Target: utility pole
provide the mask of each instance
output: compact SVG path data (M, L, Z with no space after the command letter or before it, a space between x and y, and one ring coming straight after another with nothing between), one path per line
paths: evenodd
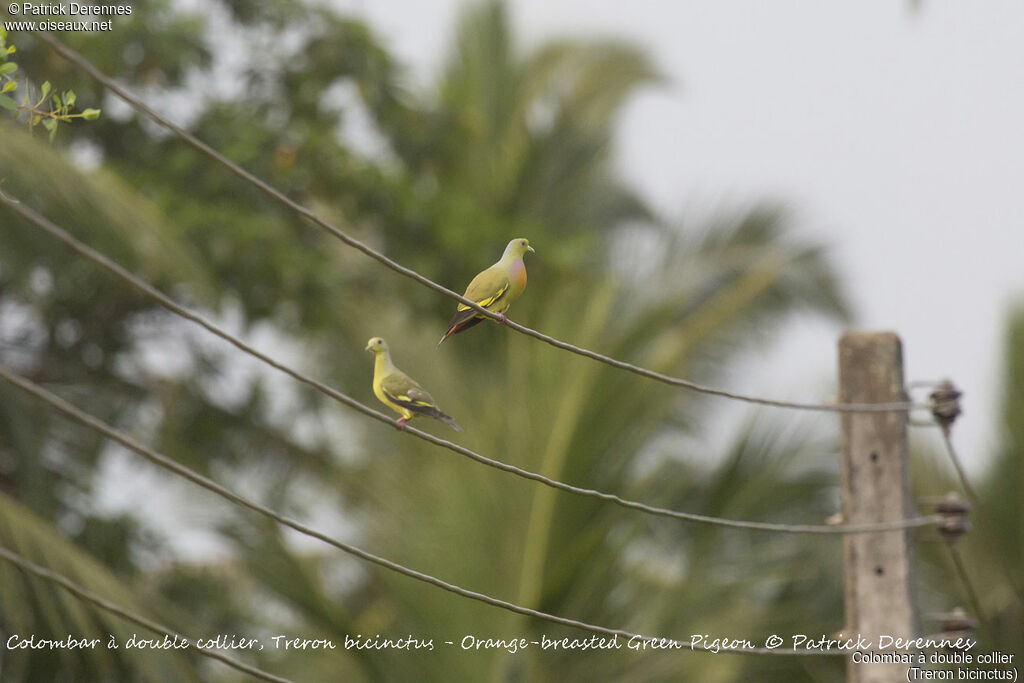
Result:
M841 495L843 523L860 524L896 521L914 516L909 484L909 458L907 440L908 413L904 411L842 412ZM873 643L873 648L878 654L898 652L891 648L884 651L877 649L880 635L904 638L916 637L918 629L914 591L913 551L911 529L894 531L844 535L846 637L862 636ZM840 403L884 403L905 401L902 348L899 336L889 332L851 332L843 335L839 342ZM850 683L889 683L905 680L909 665L900 663L854 663L848 659L846 680Z

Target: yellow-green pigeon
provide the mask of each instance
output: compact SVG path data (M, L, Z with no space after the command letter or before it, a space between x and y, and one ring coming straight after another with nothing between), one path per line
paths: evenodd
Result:
M404 429L406 422L417 415L423 415L443 421L457 431L462 431L461 427L449 416L439 409L431 395L416 382L395 366L392 361L387 343L381 337L374 337L367 342L366 350L373 352L375 356L373 390L378 399L401 416L398 420L399 428Z
M463 296L488 310L498 314L502 322L506 321L505 313L512 302L520 296L525 289L527 281L527 276L523 257L527 251L535 252L526 238L515 238L508 243L500 260L473 278ZM485 316L463 303L459 303L447 330L438 345L450 336L463 331L484 320Z

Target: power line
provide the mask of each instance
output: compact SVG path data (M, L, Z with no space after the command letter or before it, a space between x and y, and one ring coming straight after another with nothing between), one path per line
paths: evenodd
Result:
M929 396L931 413L935 421L940 427L945 449L968 499L978 515L982 518L982 537L996 556L1009 585L1018 601L1024 606L1024 593L1007 563L1001 547L995 536L995 527L967 475L951 437L951 428L962 412L960 405L962 393L949 379L938 381ZM970 585L960 557L950 543L959 572L975 602L975 609L979 611L978 617L983 620L973 589Z
M0 557L23 570L60 586L79 599L131 622L157 634L182 641L193 642L181 635L145 617L129 611L122 607L99 596L75 583L68 578L32 562L4 546L0 546ZM200 655L214 659L259 679L276 683L291 683L290 679L280 677L238 661L219 653L215 650L204 648L188 648Z
M952 444L950 430L948 425L940 425L942 436L948 456L956 472L963 489L969 500L974 507L979 508L979 499L973 487L970 483L964 468L956 450Z
M440 285L409 269L370 248L286 197L273 187L256 178L197 139L164 119L124 91L80 56L45 34L37 33L42 39L72 61L77 57L82 60L79 64L124 100L189 143L244 179L256 185L259 189L342 240L392 269L457 300L493 319L499 317ZM768 406L832 412L858 412L907 411L919 406L909 401L880 404L816 404L781 401L749 396L703 386L686 380L659 373L569 344L511 321L508 325L517 331L562 349L669 384L691 389L700 392ZM629 632L595 626L542 613L457 587L430 576L419 573L342 543L321 535L312 530L304 531L301 525L232 493L209 480L204 480L217 489L199 481L204 477L184 467L180 468L191 473L197 478L189 477L173 468L171 470L241 505L270 516L278 522L331 544L341 549L414 578L418 578L466 597L470 597L523 614L535 616L562 624L583 628L608 635L639 636ZM61 411L82 423L98 429L114 440L160 464L152 456L163 457L158 454L134 443L130 438L108 427L99 421L67 404L59 405L61 400L30 382L22 384L4 369L0 369L0 376L29 392L52 403ZM813 532L854 533L880 530L884 526L891 530L936 523L937 519L901 520L897 526L882 525L865 525L861 528L813 527L802 525L778 525L734 522L684 513L662 511L681 518L749 528L789 531L799 530ZM577 492L586 491L588 495L593 495L622 504L632 503L611 495L564 485L555 487ZM186 317L214 331L203 319L193 314ZM625 506L651 511L660 510L636 503ZM765 648L746 651L750 653L761 651L770 654L787 654ZM536 474L537 479L552 486L558 483ZM285 367L273 363L266 357L260 358L287 372ZM907 522L920 522L920 524L907 524ZM430 436L419 432L418 436ZM238 345L237 341L227 339ZM382 417L383 421L392 421Z
M1015 597L1020 604L1024 606L1024 592L1007 563L1006 558L1002 551L1003 547L995 536L994 532L995 526L992 522L968 478L960 458L951 438L951 423L940 424L941 432L947 454L955 469L961 484L968 499L976 512L981 518L982 536L990 551L998 557L998 562L1009 585ZM960 557L956 556L957 564L962 576L967 576L960 568Z
M933 418L940 429L945 449L968 500L982 520L981 528L982 540L996 557L999 565L1015 598L1024 606L1024 593L1008 564L1001 545L995 535L995 529L966 473L951 437L952 426L961 413L960 400L962 393L949 379L934 383L934 388L929 396ZM981 610L981 604L971 583L962 558L954 544L957 537L968 529L964 518L962 528L955 524L951 530L940 525L940 531L947 539L954 563L976 615L987 628L986 620ZM950 494L944 501L940 501L937 510L942 511L944 506L949 510L951 502L959 514L965 515L971 506L961 506L957 509L954 493Z
M959 551L955 544L955 539L948 539L947 544L955 569L963 587L967 598L975 615L981 623L984 628L988 631L989 626L984 614L978 595L971 580L965 564Z
M22 390L48 403L69 418L100 433L151 462L212 492L235 505L249 509L291 529L374 564L464 597L519 614L533 617L557 624L585 630L602 635L647 641L651 638L629 631L605 627L542 612L452 584L428 574L415 570L336 539L244 497L181 464L139 443L129 436L44 389L30 380L13 373L6 366L0 365L0 377ZM754 647L731 650L727 652L739 654L807 655L842 655L840 651L781 650ZM713 651L708 645L680 642L684 649L696 651Z
M396 272L410 278L471 308L493 320L500 320L499 316L375 250L291 199L279 190L242 168L202 141L156 112L101 71L82 55L68 47L48 33L35 30L36 35L66 59L77 65L125 102L190 145L254 186L271 198L347 244ZM775 400L752 396L698 384L689 380L661 373L565 342L509 320L505 320L504 324L516 331L566 351L667 384L684 388L697 392L765 406L823 412L880 412L907 411L924 407L909 401L873 404L810 403Z
M576 486L552 479L540 474L489 458L462 446L408 426L405 431L424 440L462 455L482 464L574 494L611 502L623 507L669 518L734 528L791 533L832 534L865 533L900 530L937 524L943 519L938 515L878 523L854 525L801 525L734 520L661 508L622 498L616 495ZM63 229L20 202L0 192L0 201L20 214L30 222L88 259L101 266L154 299L171 312L193 322L259 360L357 411L396 427L396 421L321 382L275 360L196 313L181 305L113 260L77 239Z

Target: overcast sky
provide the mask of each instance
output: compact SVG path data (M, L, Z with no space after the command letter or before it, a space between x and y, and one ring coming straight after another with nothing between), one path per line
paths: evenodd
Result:
M599 34L630 38L647 49L669 84L640 94L625 112L616 154L623 173L660 209L670 215L704 214L716 208L767 198L791 206L803 231L830 244L857 312L859 328L896 330L904 340L908 380L950 377L965 390L965 413L954 434L967 462L977 464L996 441L999 364L1006 314L1024 291L1024 132L1024 4L1013 0L983 4L925 1L917 13L905 2L826 3L794 0L672 2L668 0L510 0L511 15L519 40L528 47L554 36ZM834 388L836 328L809 322L798 326L741 372L743 389L792 399L819 400ZM437 75L461 0L335 0L336 5L366 18L424 84Z
M975 4L925 1L918 14L900 0L833 3L787 0L700 1L509 0L519 40L533 46L553 36L602 34L630 38L646 48L669 84L641 93L624 113L616 152L621 173L668 216L706 215L715 209L768 199L789 205L802 232L830 245L863 329L893 329L903 337L908 380L952 377L966 392L963 415L953 437L969 467L978 468L997 441L996 416L1002 338L1009 307L1024 300L1024 209L1019 197L1024 191L1024 5L1016 0ZM837 327L805 319L735 370L731 389L780 398L810 401L828 399L835 388ZM107 509L142 512L151 526L173 537L183 555L200 558L225 551L205 508L201 520L181 516L189 486L159 479L124 453L105 461L99 498ZM324 0L367 19L423 85L432 81L441 66L461 0ZM711 445L728 439L737 405L708 396L720 421ZM327 530L339 521L332 512L316 519ZM838 422L834 416L815 414L806 418Z

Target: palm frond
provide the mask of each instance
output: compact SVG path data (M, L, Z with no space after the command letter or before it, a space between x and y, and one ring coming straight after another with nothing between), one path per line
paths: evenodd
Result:
M57 681L62 672L76 671L79 680L106 680L131 677L151 682L196 681L202 680L191 657L172 651L126 648L125 643L135 633L141 638L156 638L154 634L82 601L51 583L23 573L5 562L0 562L0 585L4 586L0 609L0 629L8 634L58 640L66 636L101 639L99 645L91 649L9 650L4 657L4 681L42 680L48 670ZM126 578L116 576L91 557L66 540L62 532L4 494L0 493L0 544L30 560L70 579L82 587L131 611L167 625L167 614L152 610L159 603L137 591ZM119 645L118 649L107 649L111 634Z

